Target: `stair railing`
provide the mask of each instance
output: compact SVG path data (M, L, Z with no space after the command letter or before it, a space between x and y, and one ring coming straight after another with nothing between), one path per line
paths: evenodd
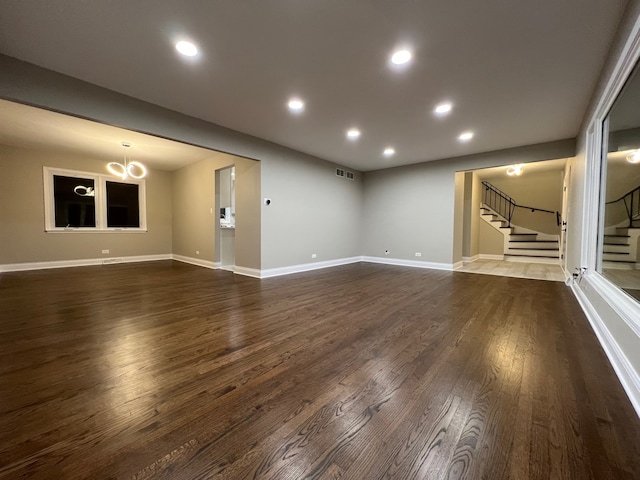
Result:
M483 197L482 201L493 210L501 216L506 219L509 227L511 226L511 220L517 204L512 198L501 191L491 184L483 180L482 185L485 187L483 191Z
M606 203L606 205L623 202L626 210L629 223L628 228L633 228L634 226L633 222L640 219L640 185L622 196L616 200L611 201Z
M517 204L515 200L488 182L484 181L481 183L485 187L483 191L483 202L500 215L507 220L507 227L511 227L511 223L514 212L516 208L520 208L528 210L532 212L539 212L555 214L557 226L560 226L562 221L560 212L522 205Z

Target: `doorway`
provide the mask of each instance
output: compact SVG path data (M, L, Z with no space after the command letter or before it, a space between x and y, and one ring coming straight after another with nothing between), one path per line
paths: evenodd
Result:
M216 224L218 242L216 242L218 250L218 257L220 260L220 268L225 270L234 271L235 267L235 228L236 224L235 219L235 166L230 166L216 171L216 205L217 219Z

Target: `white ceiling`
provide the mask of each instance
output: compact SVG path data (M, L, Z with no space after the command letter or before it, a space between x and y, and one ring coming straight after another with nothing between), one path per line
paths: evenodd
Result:
M576 136L627 0L402 0L390 1L354 0L240 0L114 0L99 2L4 0L0 4L0 52L101 86L168 108L274 142L363 171L563 139ZM414 62L404 69L391 69L387 60L394 48L405 45L414 51ZM202 51L194 61L179 57L172 45L180 38L193 39ZM441 120L432 114L433 107L443 99L454 102L453 114ZM297 94L307 102L303 115L289 114L286 101ZM356 142L346 141L344 134L350 126L360 127L363 136ZM476 137L465 145L455 139L462 130L475 130ZM381 151L390 144L398 153L391 159L382 158Z
M219 154L210 150L131 131L8 101L0 100L0 144L39 149L54 149L58 152L82 155L88 158L118 161L124 157L123 142L131 144L126 153L131 160L139 161L148 166L163 170L173 170Z

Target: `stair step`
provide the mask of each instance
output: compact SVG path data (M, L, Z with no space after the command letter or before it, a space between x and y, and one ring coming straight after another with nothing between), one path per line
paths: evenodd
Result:
M521 242L524 243L559 243L559 241L557 240L539 240L535 239L537 240L509 240L510 242L515 243ZM522 235L520 234L515 234L518 235Z
M560 261L558 257L538 257L522 255L514 255L504 254L504 260L515 262L537 263L550 264L560 264Z
M508 246L509 250L526 250L547 251L557 251L559 250L557 246L555 247L549 247L545 248L537 246L531 247L516 247Z
M529 249L513 249L509 248L505 253L505 255L521 256L538 257L555 258L559 258L559 250L557 249L553 250L549 249L545 250Z
M629 254L630 252L629 251L631 247L627 244L604 244L603 249L603 253L610 253L614 254L619 253L624 253Z

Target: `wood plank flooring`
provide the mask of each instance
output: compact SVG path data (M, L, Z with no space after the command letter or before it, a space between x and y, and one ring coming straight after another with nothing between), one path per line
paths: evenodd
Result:
M2 274L0 280L0 479L387 479L640 479L640 423L569 289L562 283L361 263L263 281L168 261Z

